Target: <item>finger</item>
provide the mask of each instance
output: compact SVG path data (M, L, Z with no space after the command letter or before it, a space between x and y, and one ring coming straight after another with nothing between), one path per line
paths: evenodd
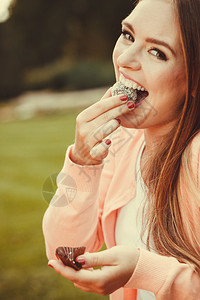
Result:
M92 145L96 145L94 144L98 143L104 139L113 132L119 127L121 122L120 119L114 119L110 120L106 123L98 127L94 132L90 138L90 144Z
M87 253L76 258L76 261L81 263L84 268L96 267L101 266L110 266L117 265L117 264L110 248L107 250L102 251L95 253Z
M77 271L76 271L72 268L65 266L62 262L55 260L51 260L48 262L48 266L52 267L56 272L70 280L73 281L73 282L77 280Z
M90 291L92 290L88 287L83 286L76 283L74 283L74 286L79 289L85 292L92 292L94 291Z
M93 273L94 270L92 268L92 270L88 268L86 269L82 269L78 271L77 271L70 267L66 266L61 262L56 260L50 260L48 263L49 266L53 268L56 272L74 283L80 284L84 286L85 286L91 283L95 278L95 277Z
M97 124L98 128L99 127L109 121L113 119L120 118L120 116L121 116L135 109L135 105L133 101L130 101L125 104L120 106L113 107L113 108L107 111L105 111L94 119L90 121L90 125L93 126L94 126L93 123Z
M94 119L98 116L116 107L124 105L127 101L127 96L125 95L115 95L117 96L112 96L108 98L101 100L95 103L89 107L84 110L79 116L81 115L81 117L83 120L87 120L87 122L89 122Z
M93 159L97 159L97 160L101 159L101 160L105 158L108 154L108 150L111 145L111 141L110 139L106 139L106 140L101 142L101 143L96 144L90 151L90 155Z
M106 99L112 96L111 91L112 88L110 87L106 92L102 98L100 99L102 100Z

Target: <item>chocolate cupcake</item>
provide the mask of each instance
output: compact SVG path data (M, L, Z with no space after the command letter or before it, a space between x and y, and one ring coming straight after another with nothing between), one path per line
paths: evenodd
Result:
M84 254L86 247L58 247L55 254L58 259L62 261L64 265L74 268L76 270L80 270L82 267L82 265L75 260L77 256Z
M136 102L137 97L137 93L136 89L135 89L128 87L122 83L120 82L116 82L111 89L111 92L112 96L117 95L123 94L127 96L128 97L128 101L132 100L132 101Z

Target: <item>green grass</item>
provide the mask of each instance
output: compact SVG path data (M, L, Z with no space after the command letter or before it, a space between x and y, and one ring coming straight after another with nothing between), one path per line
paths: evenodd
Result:
M94 300L107 299L109 298L98 295L85 293L75 288L72 283L59 275L52 269L47 266L47 259L45 254L44 241L42 233L41 224L43 215L48 205L42 196L42 187L47 177L60 171L62 167L67 146L73 143L75 127L76 111L56 116L46 116L35 119L23 121L15 121L8 123L0 123L0 215L0 299L5 300L10 299L21 300L28 299L32 300L39 299L58 300L89 299Z

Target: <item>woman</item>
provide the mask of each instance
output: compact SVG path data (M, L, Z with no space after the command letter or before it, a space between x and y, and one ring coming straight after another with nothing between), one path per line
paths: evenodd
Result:
M58 178L58 189L44 217L43 226L49 264L59 273L73 282L76 287L84 291L110 295L111 299L162 299L167 300L200 299L200 226L199 222L200 212L200 136L199 132L200 122L200 0L142 0L122 23L122 34L119 38L114 49L113 58L117 82L138 91L136 103L125 95L111 95L113 89L109 89L102 99L81 113L77 119L75 144L68 148L65 164ZM55 249L59 246L86 246L88 252L78 257L77 260L84 268L77 272L55 260ZM68 175L78 188L72 202L67 200L67 189L71 186ZM100 249L104 241L109 249L98 253L93 253ZM101 265L101 269L90 269Z

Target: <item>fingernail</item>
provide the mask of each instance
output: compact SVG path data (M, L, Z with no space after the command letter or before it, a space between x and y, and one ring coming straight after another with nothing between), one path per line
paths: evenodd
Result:
M78 258L75 260L83 266L84 264L85 266L85 259L83 258Z
M127 105L129 109L131 109L135 107L135 106L134 102L128 102Z
M120 100L122 101L126 101L127 100L127 96L126 95L122 95L121 97L120 95Z
M54 267L50 264L48 264L48 266L54 269Z
M121 120L117 118L116 119L119 124L121 124Z
M108 145L112 144L111 143L111 141L112 140L109 139L105 140L105 143Z

